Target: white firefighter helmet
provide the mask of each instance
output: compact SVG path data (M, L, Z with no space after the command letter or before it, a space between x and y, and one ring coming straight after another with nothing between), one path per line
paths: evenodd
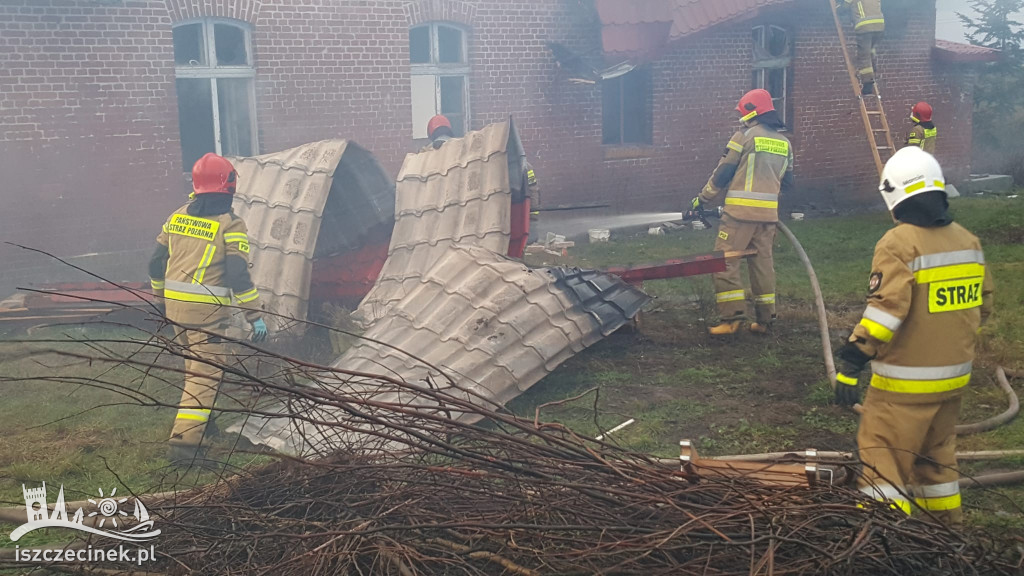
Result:
M930 154L917 147L908 146L901 149L894 154L885 165L882 175L879 190L890 212L907 199L923 193L937 190L945 192L945 181L941 167L936 159Z

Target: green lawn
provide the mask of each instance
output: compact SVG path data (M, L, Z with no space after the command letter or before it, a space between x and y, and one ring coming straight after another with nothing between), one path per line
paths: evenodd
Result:
M776 243L780 321L772 337L744 334L727 341L710 340L704 332L712 317L713 291L708 277L651 282L645 288L657 299L643 317L638 331L621 331L572 359L509 406L532 419L536 405L597 389L578 401L543 409L541 417L566 423L584 435L595 435L633 417L636 423L610 437L628 448L674 457L681 438L694 439L703 453L723 454L812 448L846 450L853 448L857 423L855 415L831 405L807 275L783 236ZM73 378L99 376L172 403L179 393L180 375L157 371L146 376L134 369L68 361L52 355L16 356L25 346L0 344L0 502L21 506L21 489L45 482L53 489L64 483L69 501L95 496L100 488L147 493L209 481L215 473L182 477L163 460L164 442L173 418L173 410L126 405L118 393L82 386ZM1024 367L1024 200L969 199L954 202L957 219L981 237L997 284L996 314L986 331L974 382L967 396L964 421L975 421L1004 410L1005 400L992 383L994 366ZM794 222L790 225L813 260L826 297L835 342L855 323L862 309L873 245L892 224L884 213ZM597 245L577 245L566 263L591 267L636 264L710 251L715 232L689 230L663 237L642 235ZM986 524L1024 529L1024 518L1009 500L1024 501L1024 490L1014 488L991 493L969 492L970 518ZM998 430L961 440L962 449L1024 449L1024 418ZM33 332L32 336L77 339L112 336L111 330L67 326ZM971 465L969 472L1024 467L1024 460ZM255 458L239 454L231 465L244 465ZM29 544L67 536L40 534ZM118 331L114 337L141 337L141 333ZM131 344L119 344L120 354L132 349ZM0 547L13 544L0 537ZM0 525L1 534L14 527Z

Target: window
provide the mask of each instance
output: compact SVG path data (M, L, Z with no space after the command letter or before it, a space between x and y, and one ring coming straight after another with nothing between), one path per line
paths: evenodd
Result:
M636 68L628 73L602 81L602 143L608 145L620 145L653 144L652 126L652 86L650 69L644 68Z
M753 51L754 59L752 88L764 88L772 95L775 108L784 124L789 124L789 92L791 56L792 47L789 33L782 27L772 25L755 27L752 31Z
M451 24L433 23L411 28L409 35L409 50L411 75L413 138L427 138L426 128L430 118L437 114L444 114L451 122L455 136L463 136L469 124L468 89L468 77L469 73L467 35L462 29Z
M250 29L243 24L219 19L207 19L176 24L173 29L175 68L183 167L189 173L195 161L209 151L228 156L251 156L257 153L255 118L255 102L253 81L255 73L252 56Z

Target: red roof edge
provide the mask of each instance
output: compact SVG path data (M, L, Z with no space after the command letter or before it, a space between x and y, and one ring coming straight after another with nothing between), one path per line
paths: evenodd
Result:
M938 39L932 52L933 58L940 62L954 64L973 64L995 62L1001 59L1002 55L1001 51L995 49Z

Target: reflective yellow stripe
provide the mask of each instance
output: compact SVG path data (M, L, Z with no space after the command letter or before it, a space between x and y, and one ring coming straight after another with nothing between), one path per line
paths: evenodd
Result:
M755 302L762 304L774 304L776 301L776 294L762 294L764 295L759 295L755 297Z
M176 418L179 419L203 422L207 422L212 411L209 409L179 409Z
M915 281L919 284L964 278L984 277L985 272L985 268L983 264L973 263L943 266L925 269L914 272Z
M859 323L862 326L866 329L872 337L882 342L889 342L893 338L894 332L881 324L867 318L862 318Z
M905 193L910 194L922 189L927 186L927 182L921 181L905 187Z
M727 148L731 150L735 151L741 154L743 150L743 146L739 144L732 141L731 141L727 144Z
M873 73L873 67L868 67L858 70L858 74L863 75Z
M212 262L216 250L216 246L212 244L208 244L205 250L197 270L193 277L192 284L202 284L206 270Z
M757 154L753 152L749 154L747 161L747 169L745 185L745 191L752 191L753 182L755 174L756 158Z
M915 498L916 503L923 509L929 511L945 511L960 508L962 504L961 495L958 493L950 496L934 498Z
M919 145L921 144L921 140L919 139L909 139L908 142L908 144L915 145Z
M258 298L258 289L254 288L250 290L239 294L235 294L235 298L241 303L247 303L252 301Z
M860 28L864 26L875 24L884 24L884 19L867 19L869 20L864 20L856 24L855 30Z
M727 302L741 300L745 298L744 290L735 290L731 291L721 292L716 294L716 299L719 303L723 302Z
M169 289L165 289L164 294L165 298L177 301L199 303L203 303L227 305L231 303L230 298L217 296L209 294L197 294L177 291Z
M151 288L154 290L163 290L165 286L164 280L150 279Z
M883 390L901 393L908 393L925 394L945 392L958 389L967 385L970 379L970 374L947 379L931 380L909 380L885 377L874 374L871 380L871 386Z
M925 138L935 138L937 135L937 130L936 128L932 128L930 129L926 129L924 130L924 134Z
M246 233L237 232L235 233L224 233L224 239L226 243L234 242L239 241L249 241Z
M933 187L943 190L945 190L945 183L942 181L935 180L937 181L933 181Z
M851 385L856 386L858 383L858 379L847 376L841 373L837 373L836 377L837 381L847 385Z
M745 121L749 120L757 115L757 111L755 110L742 117L741 116L741 121Z
M728 198L724 201L726 205L734 205L751 207L762 208L770 208L775 209L779 206L777 201L766 201L737 198Z

